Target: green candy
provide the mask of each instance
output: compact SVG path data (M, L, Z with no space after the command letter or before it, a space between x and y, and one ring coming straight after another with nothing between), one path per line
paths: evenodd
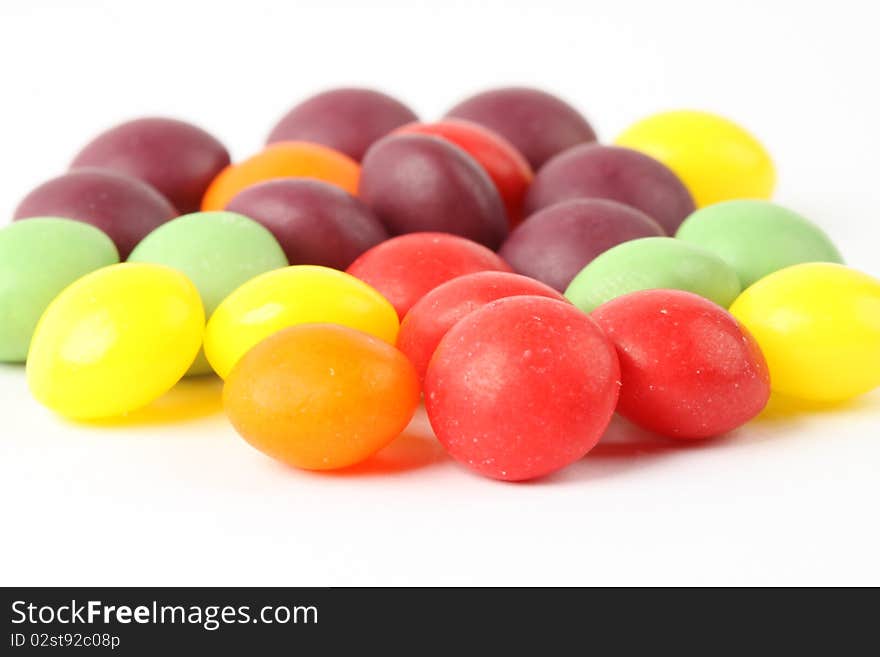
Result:
M271 270L288 266L288 261L280 245L271 233L259 223L237 213L218 211L193 213L179 217L162 225L142 240L129 256L129 261L167 265L181 271L191 279L200 292L207 318L232 291L256 276ZM201 352L189 371L190 375L205 374L212 370Z
M61 218L41 217L18 221L0 229L0 362L20 363L26 360L31 338L38 321L52 300L66 287L81 277L95 270L119 262L119 256L113 241L100 230L86 223Z
M774 272L792 265L810 262L822 262L843 263L840 253L822 230L798 214L784 207L762 200L732 200L704 207L690 215L677 230L676 238L714 252L734 268L744 288Z
M675 289L689 291L709 299L726 308L734 301L742 290L736 272L718 256L704 249L670 237L650 237L625 242L610 249L593 260L575 277L566 290L565 296L583 311L590 312L601 304L628 293L646 289Z

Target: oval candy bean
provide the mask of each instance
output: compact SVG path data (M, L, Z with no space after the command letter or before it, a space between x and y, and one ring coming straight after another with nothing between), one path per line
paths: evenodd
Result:
M626 242L612 248L596 258L575 277L565 292L565 296L578 307L587 312L612 299L634 291L649 289L678 289L692 292L709 299L721 306L728 307L742 290L735 271L715 254L682 241L666 237L651 237Z
M56 218L32 218L27 221L15 222L0 229L0 362L24 362L37 322L52 300L71 283L93 271L119 262L118 250L108 236L93 226L73 220Z
M375 213L392 235L427 231L452 233L496 249L507 235L508 222L499 193L483 168L463 150L443 139L415 134L396 134L382 139L370 148L363 161L363 169L358 195Z
M780 270L760 280L744 291L731 307L731 312L754 336L767 358L773 390L798 399L822 402L837 402L855 397L880 386L880 280L842 265L830 263L805 263Z
M46 407L66 417L81 420L92 420L119 416L147 405L172 388L184 375L193 362L201 346L204 327L204 313L198 291L185 275L166 266L138 263L124 263L103 268L86 275L65 289L49 306L37 325L27 359L27 380L33 396Z
M396 134L421 134L437 136L446 139L466 152L483 167L495 185L504 203L511 229L522 221L524 199L534 175L529 164L514 146L501 136L484 127L472 122L456 119L447 119L434 123L415 123L400 128Z
M307 265L297 265L271 271L252 279L238 288L219 305L208 322L205 332L205 355L217 374L225 378L244 354L267 337L286 327L309 323L335 323L369 333L391 344L395 343L399 327L397 315L390 303L376 290L353 276L330 268Z
M437 286L458 276L486 270L510 272L510 267L492 251L481 245L458 236L441 233L413 233L394 238L378 245L363 254L347 269L348 273L364 281L376 289L391 302L401 319L417 301Z
M438 344L449 329L468 314L497 299L513 296L544 296L561 301L567 301L562 295L540 282L527 277L507 272L485 271L457 277L440 285L429 292L408 311L401 325L396 346L414 363L420 379L424 379L428 364Z
M14 213L14 221L36 217L56 217L72 219L90 224L106 233L115 243L121 258L126 258L134 247L151 231L177 215L176 209L157 191L142 181L110 171L83 168L76 170L47 181L30 192L21 202Z
M358 88L339 88L320 93L298 104L287 113L272 130L267 141L271 143L286 141L306 141L325 145L347 155L356 161L360 161L372 143L401 126L419 120L411 110L396 99L375 90Z
M578 144L596 141L596 135L589 123L577 110L559 98L538 89L518 87L509 87L484 91L461 102L447 112L446 117L468 120L484 126L504 137L522 153L536 171L555 155Z
M842 263L842 257L834 245L821 229L791 210L767 201L749 199L727 201L704 207L693 214L683 223L676 234L677 238L715 253L731 265L737 273L744 289L770 273L795 264L820 261Z
M165 196L181 214L193 212L199 209L202 197L211 182L230 162L230 156L225 147L214 137L197 126L174 119L151 117L138 119L121 124L102 133L86 145L73 160L70 168L95 167L116 171L144 181Z
M619 297L597 308L591 315L616 347L621 369L621 388L617 412L646 429L674 438L687 439L707 438L728 432L746 423L761 411L769 400L770 386L766 361L753 337L726 310L703 298L688 292L656 289L636 292Z
M406 428L420 400L420 388L413 366L392 346L370 335L342 326L330 324L306 324L282 330L255 346L233 369L224 386L223 398L227 416L241 436L256 449L288 465L311 470L329 470L351 466L364 460L389 443Z
M389 237L383 225L367 206L347 192L333 185L316 180L304 179L283 179L264 182L247 188L235 196L226 206L227 210L240 213L257 221L269 229L279 242L291 264L313 264L344 270L361 254Z
M668 234L674 234L681 222L696 209L692 197L680 179L668 168L658 161L632 149L594 144L585 144L566 151L553 158L538 173L526 199L526 211L532 213L561 201L577 198L602 198L620 202L637 208L659 223Z
M666 235L659 224L639 210L623 204L603 199L575 199L555 204L536 212L512 232L498 253L519 273L535 278L560 291L564 291L577 273L599 255L618 244L638 238Z
M243 161L229 165L213 180L203 197L201 207L203 211L222 210L238 193L255 184L279 178L307 178L320 180L335 185L352 194L356 193L360 172L359 164L344 154L321 145L305 142L280 142L268 146L262 151Z
M439 440L454 459L486 477L512 481L532 479L549 474L580 459L595 446L611 419L618 398L619 368L614 348L594 321L569 304L544 297L520 296L496 300L470 314L453 326L441 341L428 368L424 386L427 414Z

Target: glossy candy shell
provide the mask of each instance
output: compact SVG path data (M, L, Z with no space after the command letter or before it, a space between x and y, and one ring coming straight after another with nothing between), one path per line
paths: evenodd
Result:
M413 367L403 355L392 346L370 335L342 326L326 324L307 324L284 329L257 345L233 369L224 387L224 405L228 416L238 432L255 448L289 465L312 470L328 470L346 467L364 460L389 443L406 428L419 402L420 388Z
M205 355L217 374L225 378L241 357L261 341L280 330L291 326L308 323L336 323L368 333L391 344L395 343L400 324L393 307L379 292L356 278L340 271L319 266L297 265L265 273L242 285L221 303L208 322L205 334Z
M453 458L486 477L515 481L540 477L560 469L583 457L598 441L611 418L618 396L619 366L614 348L594 321L569 304L542 297L518 296L495 301L461 319L442 339L429 366L424 387L426 409L435 434Z
M774 390L798 399L821 402L837 402L855 397L880 386L880 280L842 265L827 263L807 263L786 268L769 275L748 288L731 307L731 313L750 330L761 347L767 360Z
M41 318L33 337L27 363L28 384L34 397L45 406L66 417L83 420L115 417L143 407L170 389L189 369L201 345L204 328L204 314L197 288L181 272L160 265L124 263L93 271L65 289L52 303Z

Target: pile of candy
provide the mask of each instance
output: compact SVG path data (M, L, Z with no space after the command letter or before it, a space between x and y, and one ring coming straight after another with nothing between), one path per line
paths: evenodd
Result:
M333 89L298 104L273 129L263 151L234 164L221 142L194 125L163 118L136 119L99 135L77 154L68 172L37 187L20 202L12 223L0 231L0 361L26 362L28 385L38 401L67 418L90 420L123 415L155 401L186 375L220 375L226 414L245 441L274 458L308 470L343 468L367 459L405 430L422 398L436 436L453 458L489 478L523 480L546 475L580 459L598 443L614 412L658 434L685 440L716 436L745 424L764 408L772 391L807 401L845 400L880 386L880 281L843 265L837 249L819 228L789 209L769 202L775 182L774 166L761 144L742 128L719 116L693 111L663 112L634 124L611 145L600 145L586 118L562 100L535 89L507 88L483 92L457 105L439 122L422 124L406 106L384 94L364 89Z

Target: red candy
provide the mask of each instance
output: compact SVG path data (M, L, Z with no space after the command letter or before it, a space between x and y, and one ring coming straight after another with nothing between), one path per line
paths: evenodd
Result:
M513 145L501 136L480 125L465 120L447 119L436 123L415 123L400 128L397 133L413 133L438 136L456 145L466 152L483 167L498 190L504 204L511 227L515 226L521 221L525 196L534 175L528 162Z
M617 349L620 362L622 384L618 412L642 427L674 438L695 439L719 435L737 428L758 414L766 405L770 392L768 368L758 345L746 330L730 313L710 301L689 292L657 289L641 291L619 297L597 308L591 315L605 331Z
M490 270L511 272L510 267L490 249L464 238L449 234L424 232L426 233L411 233L387 240L365 252L347 269L348 273L364 281L376 289L388 299L402 318L413 305L426 294L439 285L456 277L480 271Z
M570 304L542 297L518 296L495 301L461 319L442 339L430 363L424 385L426 410L436 435L452 457L486 477L507 480L527 480L549 474L581 458L595 446L610 421L618 396L619 367L614 347L592 319Z
M541 296L565 302L566 298L550 287L538 281L521 275L503 272L485 271L458 277L433 289L409 310L402 322L396 345L411 361L415 366L420 378L424 379L430 360L438 344L451 327L467 315L491 302L501 298L526 295Z

